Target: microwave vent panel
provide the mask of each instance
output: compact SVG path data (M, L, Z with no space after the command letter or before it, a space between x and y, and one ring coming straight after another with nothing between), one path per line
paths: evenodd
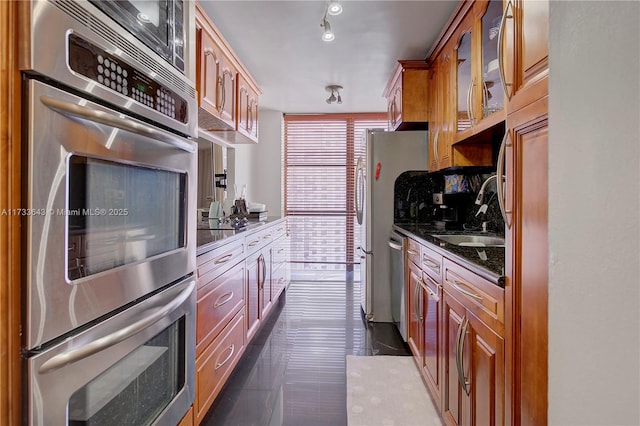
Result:
M166 66L148 55L101 21L88 11L78 5L77 2L68 0L56 0L52 2L60 9L120 49L139 62L143 64L150 70L161 76L168 82L174 86L179 92L186 93L195 100L195 88L187 84L181 79L167 70Z

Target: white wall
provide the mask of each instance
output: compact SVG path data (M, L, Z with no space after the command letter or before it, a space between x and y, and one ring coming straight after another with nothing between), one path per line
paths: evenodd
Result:
M281 131L282 112L268 109L259 109L259 143L255 145L239 145L234 149L229 150L228 162L235 164L229 197L233 199L233 183L235 182L240 192L244 184L247 184L247 201L266 204L270 215L281 215L281 142L282 138Z
M552 1L550 9L550 61L549 222L550 275L549 284L549 423L557 425L640 425L640 261L640 176L639 172L640 148L640 2Z

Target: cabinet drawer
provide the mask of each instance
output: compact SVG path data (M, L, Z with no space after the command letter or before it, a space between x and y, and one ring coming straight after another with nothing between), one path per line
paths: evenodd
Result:
M197 419L196 424L200 422L220 391L244 350L244 315L240 311L231 322L196 361L196 393L194 405L197 412Z
M278 268L273 270L272 271L271 299L275 302L277 298L280 294L287 284L287 268L284 264Z
M421 247L422 247L419 243L409 238L407 240L407 258L417 265L421 265Z
M248 255L253 253L260 249L260 248L264 246L265 242L263 240L262 236L262 232L256 232L252 234L245 237L245 243Z
M244 240L233 242L201 255L197 257L197 272L199 278L205 278L205 280L199 280L205 284L235 264L242 258L245 251Z
M244 307L245 301L245 263L241 262L223 274L212 281L199 288L198 293L196 320L196 355L200 354L207 344L211 342L238 311Z
M289 242L290 242L289 238L281 238L276 241L274 245L272 257L273 267L275 268L279 265L283 263L287 262L289 255Z
M433 278L436 282L440 282L442 275L442 267L443 257L439 254L428 248L424 246L421 246L421 250L420 265L423 270Z
M504 289L482 278L470 271L444 258L444 278L443 285L445 290L462 303L481 320L491 327L501 336L504 334Z
M287 225L285 221L274 226L274 232L273 230L274 240L275 240L285 235L287 229Z

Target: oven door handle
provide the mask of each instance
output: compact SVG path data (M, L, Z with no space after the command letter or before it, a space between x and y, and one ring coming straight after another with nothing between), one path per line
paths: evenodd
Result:
M163 142L176 148L192 153L196 152L194 146L181 138L172 134L145 124L139 121L126 118L122 118L108 112L96 110L57 99L47 96L41 96L40 99L42 103L51 109L67 116L73 116L110 126L118 128Z
M187 284L187 288L183 291L169 303L163 306L156 312L116 332L107 335L80 347L55 356L43 363L38 370L41 374L57 369L85 358L104 350L144 330L168 315L175 310L190 297L195 287L195 281L192 281Z

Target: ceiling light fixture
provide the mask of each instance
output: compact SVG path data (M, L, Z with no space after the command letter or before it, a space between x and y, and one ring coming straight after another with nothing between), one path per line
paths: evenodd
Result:
M334 16L338 15L342 13L343 9L341 5L338 1L330 1L327 7L327 13L330 15Z
M322 36L322 40L327 42L335 40L335 36L331 29L331 27L326 17L322 20L321 26L324 30L324 32Z
M342 103L342 99L340 94L339 91L344 89L343 88L343 87L339 85L330 85L325 87L326 91L331 93L331 95L325 101L329 104L336 102L340 105Z

